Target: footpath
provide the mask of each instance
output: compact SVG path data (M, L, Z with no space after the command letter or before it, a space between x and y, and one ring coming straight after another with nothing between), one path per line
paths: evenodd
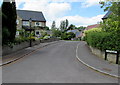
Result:
M38 49L42 48L43 47L47 46L51 44L57 43L59 41L53 41L55 42L41 43L38 45L34 45L36 46L26 48L13 53L3 56L2 57L2 64L0 64L0 66L3 66L18 60L30 54Z
M104 60L105 59L103 59L99 57L98 57L92 53L90 49L86 43L87 42L81 41L81 43L79 43L77 47L76 52L77 55L76 56L79 61L90 68L101 73L108 75L113 77L120 78L119 74L119 70L118 72L120 65L114 64Z

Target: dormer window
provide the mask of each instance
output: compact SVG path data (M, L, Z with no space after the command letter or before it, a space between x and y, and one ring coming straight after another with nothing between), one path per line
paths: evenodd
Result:
M35 26L41 26L41 22L35 22Z

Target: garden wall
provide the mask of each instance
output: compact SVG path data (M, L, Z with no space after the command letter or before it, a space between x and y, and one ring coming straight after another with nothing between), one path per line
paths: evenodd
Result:
M99 57L104 59L105 57L105 52L102 51L96 48L94 48L90 46L90 48L93 54L97 55ZM110 54L108 53L107 57L108 61L112 63L116 63L116 54ZM120 59L119 57L119 61L120 63Z
M3 56L17 51L21 50L30 46L30 42L26 42L28 41L24 42L23 42L19 44L12 46L14 47L4 46L2 48L2 54ZM50 42L60 40L58 39L49 39L47 40L40 40L32 41L32 46L37 45L41 43Z

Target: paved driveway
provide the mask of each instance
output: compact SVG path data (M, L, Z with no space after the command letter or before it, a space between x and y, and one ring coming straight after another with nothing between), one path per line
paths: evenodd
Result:
M85 66L76 59L76 48L78 43L82 43L79 41L61 41L59 42L40 49L35 52L32 54L20 60L9 65L3 67L3 83L116 83L118 82L116 78L113 78L109 76L99 73Z

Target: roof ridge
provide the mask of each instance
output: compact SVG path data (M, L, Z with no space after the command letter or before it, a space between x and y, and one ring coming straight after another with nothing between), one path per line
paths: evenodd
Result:
M34 12L39 12L40 13L41 12L42 14L42 11L38 11L30 10L25 10L17 9L17 11L23 11Z

